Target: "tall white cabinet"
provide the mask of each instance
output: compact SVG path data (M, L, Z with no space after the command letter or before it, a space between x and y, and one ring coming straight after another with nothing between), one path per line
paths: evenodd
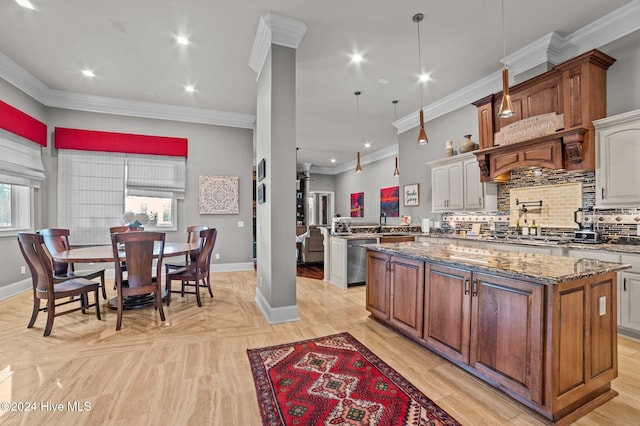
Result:
M497 185L492 182L484 183L480 182L480 171L476 157L472 152L459 155L448 157L427 163L431 168L432 188L432 212L446 212L464 210L472 211L487 210L495 210L497 205Z
M594 121L596 132L596 206L605 208L626 207L640 207L640 169L638 165L640 161L640 109Z

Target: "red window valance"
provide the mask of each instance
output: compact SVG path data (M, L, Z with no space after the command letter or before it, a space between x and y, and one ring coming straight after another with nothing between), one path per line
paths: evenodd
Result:
M47 147L47 128L46 124L40 121L4 102L0 100L0 128L30 140L43 146Z
M125 153L176 156L187 157L188 140L184 138L142 135L110 132L62 128L55 127L55 149L69 149L89 151L118 152Z

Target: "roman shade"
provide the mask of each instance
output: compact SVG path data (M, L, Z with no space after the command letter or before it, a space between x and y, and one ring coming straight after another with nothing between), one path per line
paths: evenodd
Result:
M45 178L44 170L41 153L41 145L4 129L0 129L0 183L26 186L34 188L39 188L41 183Z

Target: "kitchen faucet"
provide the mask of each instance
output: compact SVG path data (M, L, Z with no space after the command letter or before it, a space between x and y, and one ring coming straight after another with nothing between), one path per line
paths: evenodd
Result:
M384 223L386 226L386 220L387 216L385 212L381 210L380 217L378 231L378 233L381 233L382 231L382 220L384 217Z

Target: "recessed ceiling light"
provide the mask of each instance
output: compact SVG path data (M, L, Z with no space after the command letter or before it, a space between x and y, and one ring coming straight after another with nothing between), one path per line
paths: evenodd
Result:
M89 78L95 77L95 73L92 70L88 69L84 69L83 71L82 69L82 74L87 77L91 77Z
M371 147L371 143L369 142L365 142L364 147L367 148Z
M331 160L330 158L331 163L335 163L336 161L336 159L332 157Z
M420 75L419 80L421 82L425 82L429 80L429 75L425 73L424 73Z
M189 44L189 40L187 37L181 36L176 36L176 40L178 44L186 46L190 45Z
M351 57L351 61L354 63L359 63L363 61L363 57L358 53L354 53Z
M36 10L35 6L29 1L27 0L15 0L17 4L25 8L32 10Z
M384 85L387 85L391 82L387 79L381 78L377 80L377 83Z
M184 87L187 92L191 93L195 92L195 87L192 85L185 85Z

